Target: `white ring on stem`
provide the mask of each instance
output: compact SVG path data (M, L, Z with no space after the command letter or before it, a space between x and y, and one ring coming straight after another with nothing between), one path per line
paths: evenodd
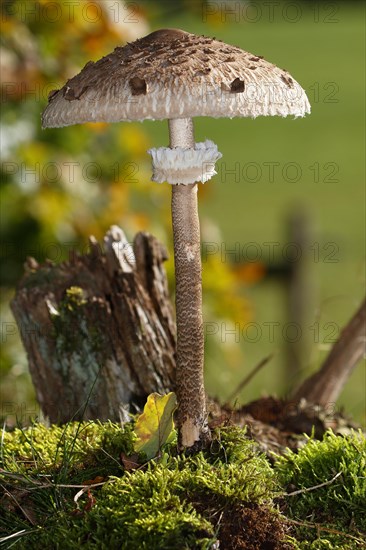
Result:
M172 148L164 147L149 149L148 152L152 158L153 174L151 180L160 183L166 182L173 185L180 184L188 185L197 182L205 183L217 173L215 169L215 162L223 156L218 150L217 145L210 140L204 142L196 143L194 147L189 149L180 147Z

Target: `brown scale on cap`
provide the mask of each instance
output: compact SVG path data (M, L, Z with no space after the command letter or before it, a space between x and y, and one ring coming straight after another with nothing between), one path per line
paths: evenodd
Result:
M67 86L63 88L63 96L67 101L79 100L84 93L86 92L89 87L90 86L83 86L82 88L78 87L73 88L68 86Z
M48 94L48 102L51 102L54 97L56 96L59 91L59 89L53 89L55 90L51 90Z
M293 83L293 79L289 76L287 76L284 74L281 75L281 79L289 88L293 88L294 87Z
M272 115L277 114L283 116L291 115L302 116L309 111L309 105L303 90L291 76L262 58L214 39L196 35L177 29L162 29L123 47L117 47L112 53L98 61L87 63L80 73L68 81L60 91L51 94L49 104L43 115L43 127L57 127L93 121L115 122L125 120L166 119L200 116L222 117ZM263 95L270 85L276 89L277 104ZM246 90L253 90L254 85L258 91L258 100L246 99ZM287 89L298 86L299 96L289 99Z
M233 93L240 93L244 91L245 87L244 81L243 81L238 78L237 78L231 83L230 88L230 92Z
M145 95L147 92L147 85L145 80L137 76L136 76L131 79L130 78L129 84L131 88L132 95Z
M195 73L195 77L204 76L210 73L211 69L208 67L201 69Z

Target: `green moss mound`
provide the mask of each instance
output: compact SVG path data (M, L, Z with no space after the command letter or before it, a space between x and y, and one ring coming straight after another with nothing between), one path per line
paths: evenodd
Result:
M321 441L309 439L306 445L296 454L290 451L285 456L278 459L276 467L280 483L291 492L302 491L286 498L286 514L298 523L295 534L300 541L300 548L315 550L328 550L366 548L366 440L362 432L354 432L352 436L343 437L334 435L330 430Z
M292 548L326 549L359 548L365 525L362 512L365 489L365 440L359 433L345 439L328 433L323 442L311 441L296 455L290 452L272 466L265 456L258 452L255 443L246 437L245 430L235 427L222 428L217 431L210 449L192 456L177 455L174 444L167 445L156 459L140 464L133 454L134 433L132 423L122 427L111 423L85 422L47 428L37 423L32 427L3 434L1 447L3 495L1 501L0 537L4 548L29 549L72 549L76 548L136 550L213 549L227 550L258 549L288 550ZM339 471L343 472L334 482L321 488L293 496L284 496L287 490L305 489L330 480ZM312 518L323 526L340 532L331 533L297 525L292 521L311 522ZM276 502L282 502L290 523L278 510Z
M113 424L85 423L72 423L64 428L53 426L49 428L36 424L31 428L4 434L2 449L3 466L7 473L2 476L7 489L2 501L5 512L0 523L3 536L13 533L17 548L63 548L134 549L215 548L220 528L220 514L229 516L233 506L238 517L242 517L244 508L250 505L252 515L260 513L276 526L280 539L286 537L280 516L272 507L272 500L278 493L274 472L266 458L258 453L253 442L247 439L243 430L236 428L222 429L217 435L210 449L193 456L177 456L174 446L167 447L159 458L131 470L125 456L132 455L134 436L132 423L123 429ZM75 495L81 489L76 485L101 480L101 485L87 490L74 502Z

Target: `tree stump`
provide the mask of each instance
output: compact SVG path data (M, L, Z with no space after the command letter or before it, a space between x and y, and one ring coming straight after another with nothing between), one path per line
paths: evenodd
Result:
M39 266L33 258L27 259L25 275L20 283L11 305L28 358L29 367L39 403L44 414L53 423L63 423L73 419L119 420L125 406L138 411L145 402L147 395L155 391L162 394L175 389L175 324L163 263L167 258L166 250L152 235L138 232L131 247L120 227L113 226L104 237L104 251L94 238L90 237L90 252L85 255L74 254L67 262L56 265L49 262Z

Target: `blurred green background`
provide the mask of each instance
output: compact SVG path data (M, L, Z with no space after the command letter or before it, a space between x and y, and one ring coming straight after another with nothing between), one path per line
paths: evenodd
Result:
M3 415L24 419L37 411L26 359L9 307L26 256L34 256L39 262L48 257L57 262L67 257L73 247L85 251L88 234L100 239L111 224L118 223L130 239L142 229L153 233L172 250L170 219L170 187L150 183L150 159L145 150L168 143L166 122L94 124L42 131L39 120L49 92L77 73L88 60L97 60L118 46L162 27L177 27L232 43L287 69L305 88L312 106L312 114L304 119L195 119L196 140L213 139L224 156L217 164L218 175L199 191L202 239L207 390L224 401L257 363L274 351L273 359L236 398L240 404L266 394L285 395L321 364L341 329L360 304L365 289L365 167L364 107L365 53L364 3L360 2L224 2L180 1L175 2L104 0L3 0L1 4L1 142L2 152L1 175L1 316L2 320L1 397ZM366 423L365 364L356 368L336 405ZM291 314L291 287L297 267L301 285L294 290L304 296L304 313ZM292 225L304 227L305 237L299 244ZM173 259L166 264L173 294Z

